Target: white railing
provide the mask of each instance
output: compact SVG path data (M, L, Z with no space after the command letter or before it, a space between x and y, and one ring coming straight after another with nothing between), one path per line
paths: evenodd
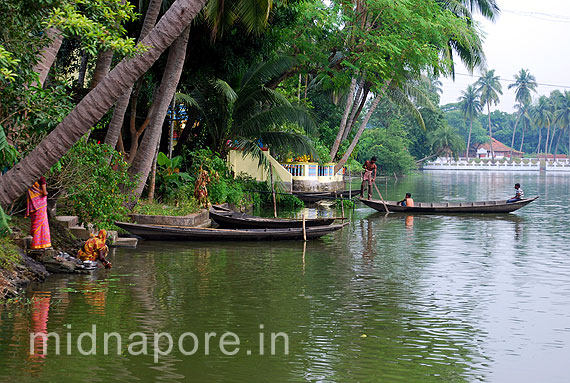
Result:
M426 170L505 170L528 171L540 171L541 161L535 158L530 159L516 159L511 162L507 159L496 159L494 163L489 159L471 159L468 161L465 159L460 159L456 161L450 158L440 158L426 163L422 168Z

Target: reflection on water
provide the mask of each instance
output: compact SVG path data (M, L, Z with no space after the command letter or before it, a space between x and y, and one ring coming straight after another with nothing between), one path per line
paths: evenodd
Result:
M111 256L114 267L91 276L54 276L29 291L30 304L19 307L0 307L0 380L24 382L149 382L225 381L250 382L280 381L493 382L566 382L570 371L567 361L570 349L570 261L566 247L569 242L567 197L570 177L513 173L431 173L391 181L381 189L386 199L395 199L410 191L417 201L505 199L511 192L513 182L521 182L527 195L539 194L542 198L515 214L496 216L382 214L362 206L346 210L352 221L344 230L318 241L258 243L142 243L137 250L119 250ZM290 354L273 356L240 353L231 357L218 353L184 356L178 350L154 363L152 355L128 355L124 343L118 356L113 345L111 355L103 355L100 343L95 356L43 354L43 342L40 338L29 347L29 332L71 334L74 340L81 331L89 331L94 323L99 331L123 334L169 332L176 336L188 331L199 333L232 331L239 335L244 350L254 348L262 323L268 331L283 331L289 335ZM302 212L309 218L338 214L335 210L309 209ZM51 338L47 349L55 347Z

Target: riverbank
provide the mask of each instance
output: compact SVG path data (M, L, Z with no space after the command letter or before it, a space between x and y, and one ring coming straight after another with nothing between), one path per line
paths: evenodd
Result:
M18 247L14 243L10 238L6 237L0 239L0 304L18 296L26 286L33 282L43 282L49 274L45 266L29 257Z
M26 286L33 282L43 282L50 273L65 272L73 272L64 260L57 260L53 255L62 252L70 254L76 254L82 243L73 236L69 229L55 219L50 220L50 228L53 250L40 251L37 260L27 255L26 250L29 234L29 220L19 216L13 216L10 221L12 234L0 239L0 302L5 302L18 296Z

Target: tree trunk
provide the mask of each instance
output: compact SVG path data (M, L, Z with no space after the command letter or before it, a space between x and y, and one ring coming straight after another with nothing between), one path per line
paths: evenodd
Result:
M552 135L551 136L550 143L549 143L547 152L550 153L552 149L552 145L554 141L556 130L556 124L554 124L553 127Z
M40 50L38 63L34 66L33 71L39 74L39 83L36 82L32 83L32 86L42 87L48 74L50 69L54 62L63 40L63 34L56 28L48 28L45 33L49 43Z
M519 151L522 152L524 142L525 134L524 124L523 123L522 134L521 143Z
M367 85L361 96L359 104L358 108L353 108L353 110L345 128L345 129L341 143L348 138L348 136L352 130L366 102L367 97L369 93L369 88ZM359 100L357 97L356 100Z
M132 86L130 86L119 99L117 103L110 123L108 129L107 134L104 142L114 148L117 144L118 138L121 133L124 120L125 113L128 106L132 90ZM155 24L159 14L162 1L160 0L151 0L147 9L140 36L139 41L143 40L148 34ZM195 0L202 2L203 0Z
M540 156L540 149L542 138L542 133L541 135L542 130L539 126L538 128L539 132L539 139L537 149L537 156L540 157L539 154Z
M512 140L510 150L509 159L512 163L512 153L514 149L515 137L516 130L519 122L520 116L520 112L515 122L515 124L513 130Z
M342 136L341 143L346 139L350 131L351 126L351 122L352 122L357 112L357 110L356 105L360 105L360 101L362 96L364 83L364 79L363 79L358 83L357 88L358 89L354 98L353 106L351 107L352 111L346 123Z
M156 174L157 166L157 158L159 151L160 141L155 150L155 151L150 177L149 185L148 198L149 201L153 201L155 197Z
M135 202L140 198L148 177L152 164L155 149L158 144L162 130L163 123L167 114L168 108L175 93L183 68L188 42L190 27L188 27L174 43L169 50L168 58L156 99L153 103L153 107L154 111L150 117L150 122L136 157L129 169L129 174L133 177L139 175L138 183L131 195L131 202Z
M548 124L547 129L547 133L545 147L545 154L547 154L549 153L548 148L549 145L548 145L550 138L550 124Z
M360 127L347 150L344 154L341 160L335 165L334 170L334 174L336 175L338 171L342 168L347 161L349 157L352 153L370 118L372 114L376 108L380 100L381 92L379 92L369 109Z
M555 146L554 153L554 160L556 160L556 154L558 150L558 146L561 138L563 134L563 130L560 130L558 138Z
M84 51L81 57L80 66L78 76L77 84L78 88L83 88L84 86L86 73L89 59L89 55L88 53Z
M495 157L493 147L492 129L491 125L490 112L490 104L489 102L487 103L488 109L488 118L489 134L491 139L490 143L491 155L492 162L494 165Z
M89 87L90 90L94 89L97 85L109 72L113 57L113 50L104 50L99 52L97 57L96 64L91 81Z
M330 152L330 157L333 162L337 154L348 118L350 112L353 104L354 99L354 95L356 87L356 77L353 77L351 81L350 91L347 97L347 101L346 101L344 113L340 123L339 130Z
M176 0L152 31L141 43L150 48L147 51L130 59L124 59L105 77L93 91L89 92L62 122L27 156L0 178L0 204L5 207L18 198L43 174L47 171L106 113L117 100L120 95L125 93L134 83L141 76L151 67L158 58L182 33L204 6L206 0Z
M470 127L468 137L466 153L466 160L469 161L469 151L471 139L472 130L473 120L471 117L470 122Z

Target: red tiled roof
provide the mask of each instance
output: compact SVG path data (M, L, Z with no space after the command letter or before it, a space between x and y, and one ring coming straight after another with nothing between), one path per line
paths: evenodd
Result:
M493 143L493 151L496 152L510 152L511 148L499 141L494 138L492 139ZM476 147L477 149L480 148L486 149L487 151L491 151L490 144L491 143L486 143L482 144L478 144ZM513 149L513 153L517 153L522 154L525 153L514 149Z

